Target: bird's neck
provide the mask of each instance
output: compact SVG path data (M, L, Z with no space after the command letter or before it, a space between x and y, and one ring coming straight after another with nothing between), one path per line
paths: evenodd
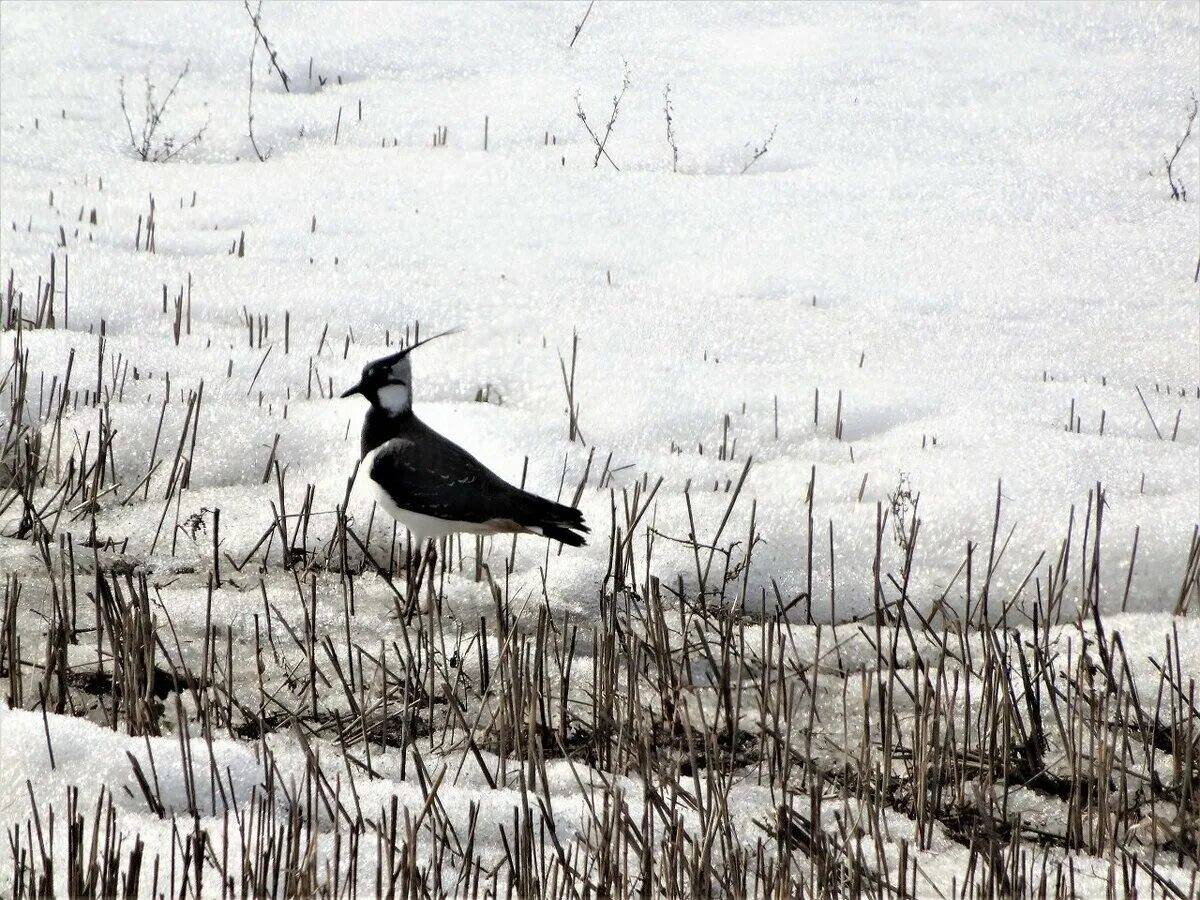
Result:
M360 455L364 457L370 452L392 438L400 434L415 417L410 407L402 412L391 414L384 409L373 406L366 412L361 433Z

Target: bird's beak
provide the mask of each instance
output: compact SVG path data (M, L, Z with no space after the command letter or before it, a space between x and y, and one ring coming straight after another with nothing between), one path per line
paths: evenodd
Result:
M356 394L363 394L363 387L361 383L356 384L341 394L341 398L346 398Z

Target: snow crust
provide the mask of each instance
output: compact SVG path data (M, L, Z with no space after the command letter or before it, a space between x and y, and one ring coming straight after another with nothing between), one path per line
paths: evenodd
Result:
M61 374L72 349L80 388L95 370L99 320L107 324L107 355L137 367L113 413L118 479L130 484L146 473L167 372L174 391L206 388L187 508L222 507L223 545L236 557L266 530L274 485L259 484L275 433L292 491L312 482L328 509L339 500L355 459L362 400L308 399L309 361L337 394L410 323L466 330L420 352L415 361L416 410L505 476L547 494L569 493L582 475L587 451L569 441L558 354L580 333L576 386L583 436L597 450L591 488L610 452L617 488L662 475L654 528L686 539L685 485L691 485L700 541L713 534L746 456L755 457L735 522L744 531L752 497L762 543L753 562L756 586L796 591L806 575L804 497L815 464L818 547L833 520L842 616L865 609L876 509L906 474L923 518L914 587L940 594L972 543L988 545L998 480L1003 482L1002 528L1016 527L995 579L1011 590L1043 550L1053 553L1099 481L1107 492L1105 570L1122 583L1135 527L1141 528L1131 608L1161 609L1178 589L1200 501L1194 255L1200 205L1170 202L1160 157L1179 137L1198 44L1194 6L835 8L782 5L620 5L596 12L572 51L564 48L578 9L544 4L476 5L470 14L426 6L277 5L263 19L296 89L287 94L274 74L255 75L255 130L269 162L254 161L244 125L250 24L240 6L6 5L3 44L3 262L29 297L64 225L70 259L71 329L27 335L34 370ZM191 60L164 129L181 136L208 120L204 141L173 164L134 161L117 99L120 75L135 95L143 72L162 85ZM162 510L152 503L104 510L101 531L145 553ZM592 592L605 570L603 552L552 559L549 582L561 596ZM625 59L632 79L607 148L621 171L599 161L575 113L575 92L593 123L605 121ZM192 274L192 333L175 346L160 303ZM137 222L154 195L157 254L133 252ZM672 173L662 108L669 81L681 171ZM248 348L242 309L271 318L264 347ZM594 525L608 520L608 490L586 489L580 502ZM1200 190L1200 142L1192 141L1176 166ZM659 542L662 571L688 570L688 549ZM173 448L186 404L167 409L163 443ZM533 572L543 549L525 541L517 572ZM769 150L745 175L737 174L776 124ZM471 402L486 384L504 398L501 406ZM828 552L816 552L814 581L828 582ZM726 414L733 459L718 460ZM1159 440L1136 392L1139 385L1165 440ZM97 209L98 225L75 222L80 207ZM284 310L290 312L290 354L281 347ZM95 421L82 411L71 424L82 435ZM842 440L834 437L838 394L842 397ZM431 147L436 127L448 128L445 147ZM1083 433L1066 431L1072 403ZM245 258L227 253L244 231Z
M904 480L920 498L921 531L910 592L928 603L952 585L969 543L987 551L1001 482L1001 536L1014 531L994 575L997 594L1011 595L1042 552L1051 560L1098 483L1105 491L1102 579L1106 604L1119 602L1136 528L1138 550L1123 633L1132 658L1160 648L1200 514L1200 375L1194 271L1200 222L1200 140L1191 140L1176 164L1196 202L1171 202L1161 159L1180 138L1200 46L1196 4L1002 5L598 4L573 49L566 46L585 4L265 4L262 22L294 84L289 93L257 57L253 127L270 160L256 161L245 130L250 26L240 4L5 3L0 16L0 269L29 300L54 255L70 258L70 328L26 332L35 409L74 352L74 388L95 389L101 320L106 332L104 383L127 360L123 400L111 404L119 500L146 474L169 372L171 389L157 454L173 453L186 413L179 394L205 387L184 515L221 508L221 552L240 560L269 528L276 485L261 481L275 436L293 511L313 484L318 511L340 504L357 458L362 399L333 399L417 320L425 334L459 325L463 332L414 353L416 412L510 480L542 494L570 499L595 451L580 503L594 531L591 547L558 555L539 540L518 540L513 593L547 590L555 609L594 616L614 504L620 524L623 488L664 480L643 526L655 529L653 572L694 585L688 534L687 486L700 543L712 541L747 458L754 459L724 540L744 539L755 504L749 602L806 589L807 488L815 465L813 613L838 620L869 610L877 509ZM56 800L68 783L94 793L106 784L145 837L169 845L170 828L142 811L124 751L145 754L145 742L51 715L57 767L50 769L40 714L0 711L0 820L24 820L26 778ZM165 467L130 504L104 500L96 528L164 577L208 570L210 536L153 544L167 486ZM203 141L167 165L134 160L117 96L121 76L137 105L144 72L163 90L190 60L164 129L183 137L208 122ZM515 799L468 782L442 792L452 816L484 802L483 821L505 822ZM599 159L576 115L576 96L594 128L605 123L627 62L631 81L606 149L621 171ZM199 575L166 592L177 626L202 628L206 595ZM253 748L216 740L213 751L245 792L263 776ZM580 336L575 386L586 445L570 442L560 360ZM213 598L220 620L248 629L261 598L228 587ZM454 576L449 612L469 622L491 606L484 587ZM191 278L191 331L176 344L161 302ZM563 833L578 825L583 801L572 773L555 763ZM385 625L387 591L366 575L361 634ZM421 792L395 778L360 786L364 806L394 794L419 809ZM32 575L41 564L26 544L0 539L0 569ZM180 803L177 740L166 738L157 766L165 795ZM68 416L64 447L97 428L96 411L81 405ZM156 253L134 251L135 231L155 198ZM680 156L674 173L666 137L662 92L669 82ZM730 795L749 821L770 803L750 784ZM270 318L268 339L249 347L243 313ZM1108 873L1097 860L1093 879L1081 869L1080 896L1100 896ZM500 571L512 546L508 538L485 542L489 561ZM830 607L828 533L834 533L837 607ZM278 760L302 772L300 751L279 738ZM350 512L365 530L371 503L355 492ZM313 542L329 539L333 516L314 517ZM370 537L380 547L391 536L377 513ZM901 550L886 535L885 567L896 568ZM767 154L741 172L774 128ZM6 366L15 336L0 334ZM596 487L610 454L611 484ZM228 252L244 234L245 257Z

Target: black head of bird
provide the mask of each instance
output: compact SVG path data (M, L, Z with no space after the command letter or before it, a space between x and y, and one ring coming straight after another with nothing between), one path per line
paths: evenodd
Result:
M457 333L450 330L419 341L389 356L373 361L364 367L360 381L342 394L343 398L358 394L366 398L373 408L391 416L400 416L412 411L412 370L409 355L411 351L438 338Z

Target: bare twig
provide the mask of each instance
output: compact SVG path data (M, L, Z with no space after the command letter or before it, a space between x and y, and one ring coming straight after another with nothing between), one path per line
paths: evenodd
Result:
M777 123L772 128L769 134L760 147L754 147L752 157L741 170L741 174L745 174L758 160L768 152L769 146L775 135L777 127Z
M126 122L132 150L142 161L155 162L167 162L201 140L208 126L208 121L186 140L177 145L173 135L169 135L156 145L155 138L169 105L184 77L189 73L190 65L188 60L161 102L156 101L153 83L148 76L144 76L145 87L143 116L140 136L136 135L127 102L124 76L119 81L120 106Z
M248 133L254 152L260 162L264 162L270 157L271 149L267 150L265 154L258 147L253 131L253 118L254 63L261 32L258 28L258 22L263 0L259 0L257 9L251 18L255 25L255 33L249 63L247 110L248 116Z
M1135 385L1135 389L1145 409L1158 438L1162 440L1162 434L1155 421L1151 411L1139 386Z
M1190 136L1194 122L1200 109L1194 91L1191 97L1191 108L1188 115L1185 132L1183 136L1176 146L1173 154L1168 159L1164 153L1164 158L1172 199L1182 201L1187 199L1186 187L1181 178L1177 186L1173 172L1173 166L1180 153Z
M585 442L578 425L579 405L575 396L575 379L578 345L578 334L574 331L573 336L570 368L568 373L567 365L560 351L559 355L561 371L568 404L569 428L569 441L574 442L578 437L581 442Z
M595 0L590 0L590 1L582 19L575 28L571 41L569 45L569 49L573 48L576 41L589 16Z
M673 109L670 96L671 86L667 83L664 90L664 111L666 123L666 132L667 140L672 152L672 169L673 173L677 173L678 155L678 150L676 138L673 125Z
M271 46L267 38L261 29L260 18L262 5L260 1L257 12L251 13L250 9L249 0L243 0L244 7L251 20L256 32L257 38L261 40L269 56L270 66L277 72L286 91L290 93L289 78L278 63L276 52Z
M578 93L576 94L577 118L580 120L597 149L593 162L593 168L597 167L601 156L607 159L616 171L620 169L605 149L618 116L620 103L624 96L630 84L628 63L624 60L624 71L623 80L620 92L614 96L611 114L605 129L603 137L599 137L589 124Z

